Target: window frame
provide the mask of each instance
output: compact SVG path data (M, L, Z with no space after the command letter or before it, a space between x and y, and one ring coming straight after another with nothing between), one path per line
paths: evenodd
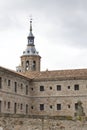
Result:
M17 93L17 82L14 82L14 92Z
M26 85L26 95L28 95L28 85Z
M75 92L76 91L79 90L79 84L75 84L74 87Z
M8 102L8 109L10 109L11 104L12 103Z
M40 87L40 91L44 91L44 86L42 84Z
M44 109L44 104L40 104L40 110L43 111Z
M61 110L61 104L59 102L57 105L57 110Z
M8 86L11 86L11 80L8 80Z
M61 85L57 85L56 88L57 86L57 91L61 91Z

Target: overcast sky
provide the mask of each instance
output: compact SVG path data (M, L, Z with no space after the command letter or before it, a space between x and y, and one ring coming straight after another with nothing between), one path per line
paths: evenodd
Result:
M32 14L33 22L33 33L35 37L35 45L37 50L42 58L41 61L41 70L46 70L48 67L48 70L69 69L83 68L87 68L87 0L0 0L0 66L7 67L5 68L15 69L20 63L20 56L24 53L22 52L26 49L27 41L27 37L29 33L29 23L30 17Z

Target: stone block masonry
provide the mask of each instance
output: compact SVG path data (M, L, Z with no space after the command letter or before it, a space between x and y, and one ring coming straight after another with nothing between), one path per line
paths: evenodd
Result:
M21 115L11 115L9 114L5 115L7 114L3 115L4 114L0 115L0 130L87 130L87 122L85 117L81 117L76 119L75 118L73 119L69 117L65 117L65 120L64 117L60 117L61 118L59 119L58 119L59 117L52 117L51 118L46 116L42 117L44 116L39 117L37 116L30 116L32 117Z

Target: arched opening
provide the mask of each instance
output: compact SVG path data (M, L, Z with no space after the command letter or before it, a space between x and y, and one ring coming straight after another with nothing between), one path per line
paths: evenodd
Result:
M33 61L33 67L32 65L33 70L36 70L36 61Z
M29 61L26 61L26 70L29 70Z

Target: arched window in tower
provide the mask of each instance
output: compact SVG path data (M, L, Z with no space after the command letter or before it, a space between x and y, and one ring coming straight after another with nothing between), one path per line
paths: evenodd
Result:
M22 60L22 68L24 66L24 62Z
M29 61L26 61L26 70L29 70Z
M32 66L33 70L36 70L36 61L33 61L33 65Z

